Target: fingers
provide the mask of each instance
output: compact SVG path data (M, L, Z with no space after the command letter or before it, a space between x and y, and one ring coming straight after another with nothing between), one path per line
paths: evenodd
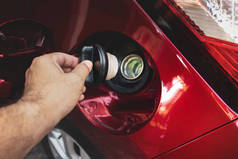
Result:
M82 94L79 99L79 101L81 101L86 97Z
M83 80L84 82L87 77L89 73L92 69L92 62L87 60L86 60L82 62L75 67L72 71L72 73L74 73L81 77L82 81Z
M63 68L64 73L68 73L72 71L73 68L68 67L64 67L66 68Z
M70 70L66 68L72 68L72 69L76 67L78 63L78 58L71 55L66 54L62 53L55 53L51 54L51 55L56 64L60 66L64 71L65 67L68 72Z
M83 92L84 94L86 91L86 87L84 85Z

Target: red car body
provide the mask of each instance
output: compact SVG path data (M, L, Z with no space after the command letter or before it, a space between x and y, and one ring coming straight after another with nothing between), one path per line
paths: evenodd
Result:
M74 129L80 129L93 143L105 158L202 158L206 159L215 158L238 158L238 153L237 149L238 143L238 124L237 115L203 78L176 47L167 37L160 28L135 0L116 0L112 1L108 0L95 1L83 0L70 0L66 1L44 0L37 1L23 0L19 1L11 0L1 2L0 9L0 27L12 21L27 20L35 21L50 30L52 36L53 48L44 50L39 53L32 52L33 56L37 56L42 53L52 51L60 51L75 54L75 49L87 38L97 32L112 31L125 35L139 44L147 53L152 61L151 67L156 71L159 78L155 80L156 90L154 97L155 102L153 114L145 124L131 133L127 134L121 134L113 133L107 130L101 125L91 119L92 112L86 112L79 106L66 118L74 127ZM105 85L94 89L99 92L103 90L103 94L93 95L85 99L84 103L89 103L93 101L99 104L98 109L106 114L105 101L113 101L122 101L126 102L128 98L134 99L136 104L136 98L148 98L152 95L144 91L130 95L121 95L109 89ZM11 86L7 82L15 84L3 78L0 90L2 98L11 93ZM108 107L120 106L120 104L114 105L110 102ZM9 70L16 69L13 64ZM113 122L105 117L104 121ZM9 56L3 52L2 56ZM81 111L87 118L83 117ZM113 97L110 93L115 93ZM90 120L95 126L91 125Z

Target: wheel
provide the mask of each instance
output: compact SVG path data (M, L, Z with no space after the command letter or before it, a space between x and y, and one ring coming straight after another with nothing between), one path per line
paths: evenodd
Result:
M82 146L71 136L69 134L62 130L57 128L54 128L48 135L46 139L47 140L46 144L50 144L48 146L53 158L56 159L91 159L90 155L86 152Z

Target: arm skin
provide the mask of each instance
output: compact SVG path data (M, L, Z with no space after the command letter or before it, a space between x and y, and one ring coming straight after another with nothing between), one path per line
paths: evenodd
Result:
M0 108L0 158L11 159L16 159L23 158L43 137L49 133L54 126L74 108L77 102L84 99L84 93L86 89L84 85L85 80L92 68L92 63L89 61L85 61L79 64L78 63L78 58L62 53L52 53L35 58L26 73L26 79L23 97L16 103L2 108Z

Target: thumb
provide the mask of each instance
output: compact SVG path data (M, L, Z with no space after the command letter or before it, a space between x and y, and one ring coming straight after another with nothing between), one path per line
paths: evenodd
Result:
M91 61L87 60L84 61L80 63L73 69L71 73L74 73L81 77L84 82L85 80L92 69L93 64L92 63Z

